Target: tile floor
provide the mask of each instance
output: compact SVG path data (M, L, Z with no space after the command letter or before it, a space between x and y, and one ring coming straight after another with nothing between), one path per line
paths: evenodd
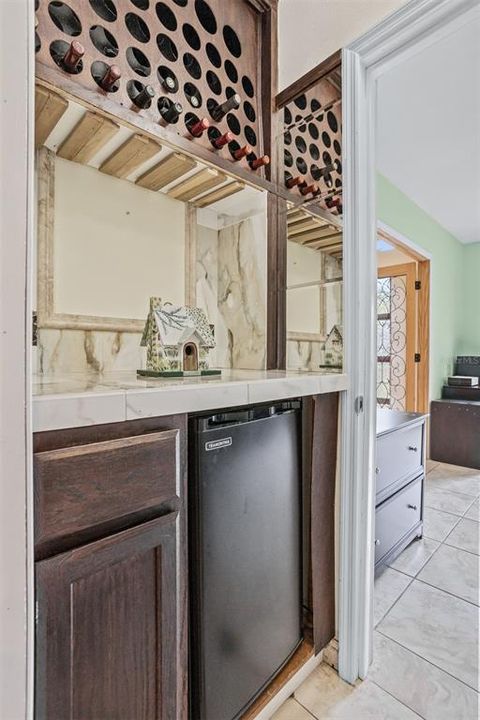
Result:
M374 660L366 680L353 687L343 682L332 668L321 664L274 716L274 720L479 720L479 659L480 471L429 462L425 492L425 515L424 538L412 544L382 574L375 582L374 643Z

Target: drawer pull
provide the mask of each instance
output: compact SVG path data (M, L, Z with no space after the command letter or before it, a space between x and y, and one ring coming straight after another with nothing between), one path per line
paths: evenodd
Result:
M380 545L380 541L379 539L375 539L374 543L376 547L377 546Z
M407 507L410 509L415 510L417 510L417 505L409 503L408 503Z
M416 452L418 451L418 447L417 446L409 445L408 448L409 451Z

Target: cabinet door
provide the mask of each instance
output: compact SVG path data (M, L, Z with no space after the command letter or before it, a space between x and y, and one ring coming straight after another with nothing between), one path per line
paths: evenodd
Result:
M36 720L177 720L177 634L176 535L177 513L171 514L43 561L36 563L37 597Z

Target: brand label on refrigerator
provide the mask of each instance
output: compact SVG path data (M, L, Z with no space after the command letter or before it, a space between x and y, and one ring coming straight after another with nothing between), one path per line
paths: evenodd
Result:
M205 451L217 450L222 448L227 447L232 445L232 437L223 438L218 440L206 442L205 445Z

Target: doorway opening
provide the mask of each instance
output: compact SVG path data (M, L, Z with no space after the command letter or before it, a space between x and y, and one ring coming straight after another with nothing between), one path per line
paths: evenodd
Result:
M429 401L429 344L430 310L429 296L430 280L430 260L383 230L379 230L377 236L377 356L376 395L378 407L409 412L427 412Z

